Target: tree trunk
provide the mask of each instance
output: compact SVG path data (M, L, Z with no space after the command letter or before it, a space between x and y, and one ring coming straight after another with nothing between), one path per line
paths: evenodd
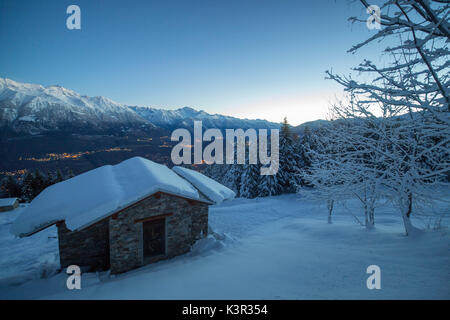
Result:
M334 205L334 200L329 200L327 201L328 211L328 223L331 224L332 224L332 213Z
M373 229L375 224L374 217L374 210L373 205L369 203L370 204L364 204L365 223L365 227L368 229Z
M407 236L413 236L418 234L421 233L421 230L413 226L411 222L410 218L412 211L412 194L408 192L408 195L401 200L401 211L404 224L405 230Z
M370 220L373 227L375 224L374 213L374 209L372 206L370 213Z
M371 206L367 208L368 212L367 213L366 228L369 229L374 229L375 227L374 214L374 210L373 206Z

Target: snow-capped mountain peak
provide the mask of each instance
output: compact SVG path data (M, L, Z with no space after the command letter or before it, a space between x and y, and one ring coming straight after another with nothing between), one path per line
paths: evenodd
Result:
M217 114L212 114L186 106L175 110L171 110L140 106L128 106L115 102L108 98L101 96L90 97L58 85L43 86L36 84L21 83L5 78L0 78L0 127L7 127L15 132L32 133L40 133L50 130L72 130L76 128L102 130L106 128L121 126L129 127L146 125L152 127L156 126L166 129L172 129L178 127L192 128L194 120L202 120L204 127L221 129L228 128L274 128L280 125L263 120L253 120L243 119Z
M0 79L0 125L10 127L14 132L37 133L49 130L63 130L75 127L89 127L101 129L113 125L127 125L146 122L127 107L103 97L90 97L83 95L59 85L51 85L45 87L41 85L20 83L9 79Z
M253 128L257 129L264 128L278 128L279 124L270 122L265 120L256 120L242 119L234 117L217 114L210 114L202 110L197 110L187 106L177 109L171 110L161 109L150 107L137 106L133 107L129 107L143 118L158 126L164 128L183 127L192 129L195 120L201 120L204 127L207 128L217 128L221 129L232 128L240 128L244 129Z

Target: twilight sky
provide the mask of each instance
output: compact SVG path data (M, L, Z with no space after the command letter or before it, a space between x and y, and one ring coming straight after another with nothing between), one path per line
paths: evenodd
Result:
M379 48L367 47L354 56L346 52L352 45L375 33L363 24L352 24L346 20L351 16L369 17L358 0L319 0L315 1L287 0L179 0L154 1L122 0L46 0L0 0L0 76L23 82L38 83L44 85L57 84L90 96L102 95L121 103L132 105L146 105L171 109L186 106L211 112L249 118L264 118L279 123L285 115L294 126L307 121L326 117L328 105L342 90L338 85L323 78L326 69L346 74L365 57L378 62ZM66 7L76 3L81 9L81 30L67 30L66 25Z

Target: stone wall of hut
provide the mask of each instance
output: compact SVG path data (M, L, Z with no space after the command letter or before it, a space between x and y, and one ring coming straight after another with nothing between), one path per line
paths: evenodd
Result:
M208 204L202 202L194 201L164 193L159 193L148 197L121 211L83 230L73 232L69 230L63 222L58 224L58 233L61 267L65 268L70 265L88 266L91 271L111 269L111 273L115 274L124 272L142 266L147 263L169 258L188 252L195 241L207 235L208 231ZM166 223L165 254L150 261L144 259L143 248L143 221L149 218L164 218Z
M148 218L158 216L163 216L166 221L166 251L165 255L154 260L152 262L173 257L187 252L195 241L207 235L208 229L208 205L204 203L183 198L163 193L151 196L141 201L121 212L117 216L110 218L110 247L111 273L121 273L141 266L145 264L143 250L142 222L138 222Z
M107 218L80 231L70 231L66 226L64 222L58 223L58 235L59 245L60 263L62 268L65 268L70 265L77 265L81 267L88 267L88 270L93 271L105 270L109 269L109 252L109 218Z

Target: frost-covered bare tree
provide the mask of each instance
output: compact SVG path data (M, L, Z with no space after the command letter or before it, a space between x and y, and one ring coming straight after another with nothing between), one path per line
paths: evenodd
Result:
M340 145L333 142L333 130L327 130L323 129L310 135L310 144L304 146L303 151L310 161L310 165L307 171L303 171L301 179L314 188L312 192L306 189L300 189L299 191L304 197L313 199L326 201L328 212L328 223L332 224L332 215L335 199L346 198L342 193L342 189L340 185L340 178L336 177L336 173L340 173L341 163L338 159L339 149Z
M327 205L328 217L328 223L332 224L332 215L334 206L336 201L345 199L349 196L344 192L346 191L342 184L345 180L344 167L347 165L341 161L341 156L344 152L342 144L335 142L335 130L328 128L323 128L320 132L316 131L311 137L311 144L305 146L304 151L310 160L310 166L308 171L303 171L301 179L314 188L312 192L306 189L300 189L300 193L307 198L311 198L324 201Z
M390 189L389 193L400 208L407 234L413 234L417 229L412 226L410 218L413 208L413 201L428 197L431 187L448 180L449 171L450 123L449 82L450 61L449 56L449 1L409 0L387 0L381 8L381 29L365 41L354 46L348 51L355 52L363 46L388 39L397 45L384 48L387 64L381 67L367 60L354 69L362 76L357 81L350 76L337 75L327 70L328 77L344 86L350 100L349 104L340 104L334 110L339 117L363 122L369 130L358 138L360 147L372 153L380 164L377 168L379 180L383 186ZM366 23L366 20L353 17L350 21ZM359 1L368 9L370 5L364 0Z
M328 72L330 78L341 84L351 93L361 95L366 95L368 99L394 106L397 113L413 111L426 111L431 113L439 120L448 123L448 117L442 114L450 111L449 84L449 71L450 65L448 44L450 39L449 23L450 5L449 1L433 0L387 0L381 8L381 29L368 39L352 47L348 52L353 53L362 47L372 43L390 39L398 45L388 46L383 50L391 60L390 65L383 67L379 67L373 62L366 60L354 70L371 76L372 82L361 82L355 81L350 78L338 76ZM349 21L366 23L366 20L353 17ZM359 0L368 9L369 5L366 0Z
M355 197L361 202L365 218L364 225L371 230L375 224L375 207L382 194L383 161L382 156L361 142L362 137L371 137L372 131L368 123L350 118L340 118L335 121L331 122L330 126L322 128L320 135L315 136L315 147L308 150L312 163L311 169L304 177L314 188L313 196L327 201L329 223L331 223L331 215L335 201L344 200ZM336 104L335 108L339 110L342 106ZM374 138L373 143L382 143Z

